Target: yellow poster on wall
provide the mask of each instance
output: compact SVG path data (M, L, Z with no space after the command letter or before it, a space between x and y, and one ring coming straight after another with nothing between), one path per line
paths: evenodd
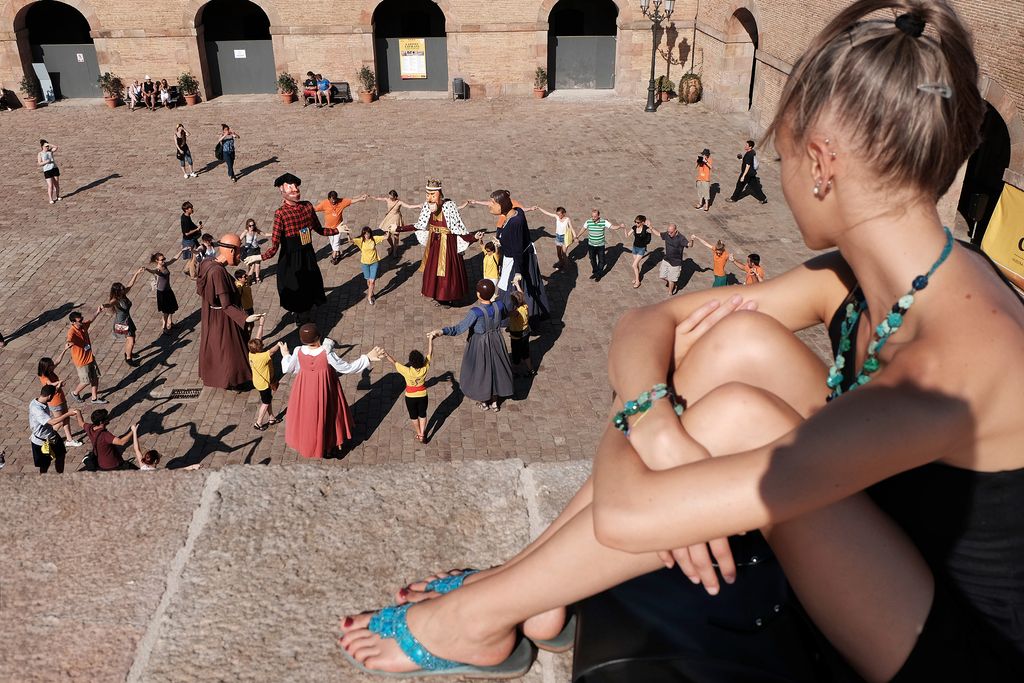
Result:
M399 39L399 46L401 79L427 79L425 51L425 39L420 38L414 39Z
M982 241L982 250L1003 269L1006 275L1020 287L1024 286L1024 191L1010 185L1005 185L995 208Z

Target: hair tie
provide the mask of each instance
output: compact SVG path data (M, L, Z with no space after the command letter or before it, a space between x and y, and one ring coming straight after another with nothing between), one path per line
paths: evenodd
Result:
M906 13L897 17L895 21L895 26L907 35L915 38L919 37L923 34L926 24L924 20L917 13Z

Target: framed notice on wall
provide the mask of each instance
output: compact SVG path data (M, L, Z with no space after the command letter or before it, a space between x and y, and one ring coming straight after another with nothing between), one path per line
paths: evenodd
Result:
M401 79L427 79L425 51L425 41L422 37L417 39L399 39L399 46Z
M1024 288L1024 191L1006 183L997 203L983 238L981 246L983 251L1004 270L1004 274L1020 288Z

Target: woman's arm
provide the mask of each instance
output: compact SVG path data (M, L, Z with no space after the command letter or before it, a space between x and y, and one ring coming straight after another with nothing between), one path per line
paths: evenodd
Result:
M63 361L68 351L72 346L71 342L66 342L60 353L54 362L54 366L59 366Z
M433 350L434 336L428 334L427 336L428 342L427 351L426 355L428 360L432 357Z
M422 210L423 206L422 204L409 204L402 201L398 201L399 205L404 208L414 209L418 209Z
M142 452L137 433L138 425L134 423L131 428L133 449L136 457L137 462L141 462L142 458Z
M695 234L691 236L691 239L695 239L700 242L706 247L713 251L714 247L698 235Z
M885 374L904 379L883 384L882 377L820 410L794 430L767 446L741 453L712 458L661 471L649 470L617 429L608 426L594 462L594 529L602 543L633 553L679 547L780 523L832 504L896 474L932 462L946 454L971 448L975 426L970 407L964 400L914 384L913 375L920 369L898 370L893 362ZM686 437L678 445L694 443Z
M115 437L113 440L113 443L118 446L122 446L128 443L129 440L134 441L134 434L137 429L137 423L134 423L128 432L119 437Z
M125 286L125 293L127 294L132 288L135 284L138 278L145 269L143 266L135 271L129 281Z

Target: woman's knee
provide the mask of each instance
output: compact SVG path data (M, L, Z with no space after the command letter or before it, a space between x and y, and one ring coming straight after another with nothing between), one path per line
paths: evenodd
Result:
M766 314L754 311L738 311L730 314L705 333L690 350L676 369L673 379L677 388L692 400L700 399L714 389L735 381L763 389L780 397L805 416L824 403L827 391L824 382L827 373L824 365L810 349L777 320Z
M683 425L689 434L715 456L740 452L765 445L790 432L802 422L802 416L783 399L767 390L740 382L729 382L714 389L688 408L682 418Z

